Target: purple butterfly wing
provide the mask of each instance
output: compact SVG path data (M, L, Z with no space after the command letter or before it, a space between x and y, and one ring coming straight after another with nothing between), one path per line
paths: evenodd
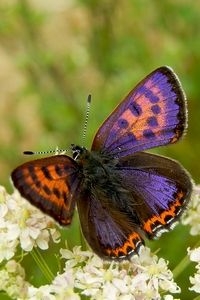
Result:
M119 209L115 206L111 196L107 196L111 192L115 201L119 200L113 190L104 194L101 190L95 188L91 190L85 190L78 195L77 202L78 211L83 234L93 251L101 257L108 259L116 259L127 258L131 255L138 252L140 247L143 243L142 232L136 223L133 215L131 220L128 217L125 211Z
M136 152L163 145L176 142L182 135L186 126L186 102L184 94L179 81L177 77L169 67L160 67L151 73L136 86L117 107L114 111L105 121L98 131L93 141L92 150L104 152L111 154L116 157L122 157Z
M185 209L190 198L192 189L192 185L190 177L186 170L176 161L163 157L143 152L138 152L131 156L127 156L126 158L121 158L119 163L115 171L116 175L121 179L122 186L132 194L132 202L129 201L130 212L132 210L137 212L138 219L140 220L139 225L149 238L153 238L160 235L164 231L168 231L177 220Z

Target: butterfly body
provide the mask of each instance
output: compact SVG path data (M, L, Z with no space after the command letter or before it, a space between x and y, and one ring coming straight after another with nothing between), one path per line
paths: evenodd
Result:
M97 253L105 258L118 256L122 258L133 252L133 246L135 252L143 242L142 238L135 232L132 238L132 229L140 224L134 205L135 205L132 193L123 184L124 179L120 177L116 171L119 166L119 159L113 159L104 153L93 151L89 151L83 148L76 159L81 175L81 180L80 189L77 193L78 196L76 200L83 232L89 244L95 251ZM90 232L95 232L95 236L91 236ZM127 242L127 234L131 240ZM134 242L131 241L134 237ZM125 250L127 253L123 254Z
M183 134L187 125L186 100L177 77L169 67L161 67L150 74L133 89L108 118L99 129L95 137L90 151L83 147L72 145L72 158L66 155L59 155L31 161L16 168L11 175L14 184L21 194L33 204L49 215L62 225L70 225L75 205L77 204L82 231L88 243L97 254L104 258L128 258L132 253L137 253L144 242L144 237L151 239L159 237L162 233L171 229L184 211L190 198L192 183L188 172L177 162L168 158L144 152L147 149L176 142Z

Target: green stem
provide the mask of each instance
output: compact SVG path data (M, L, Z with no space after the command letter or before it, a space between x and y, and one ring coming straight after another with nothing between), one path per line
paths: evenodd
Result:
M80 226L79 227L79 231L81 246L81 250L88 250L87 244L84 237Z
M178 277L182 272L186 267L187 269L187 267L190 263L189 257L187 256L186 255L174 269L173 272L174 279Z
M174 269L173 272L174 278L176 278L181 274L183 270L187 268L187 267L190 263L191 262L187 254ZM200 241L198 241L196 245L193 247L196 248L200 246Z
M36 263L40 269L47 280L49 282L51 282L53 280L54 276L46 262L43 258L41 254L38 250L39 249L33 249L31 252L31 254Z

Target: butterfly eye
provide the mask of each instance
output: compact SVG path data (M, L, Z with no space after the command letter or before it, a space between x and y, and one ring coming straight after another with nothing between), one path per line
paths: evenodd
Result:
M80 155L80 151L76 150L77 151L73 151L73 156L74 160L78 159L78 158Z
M71 144L72 150L72 155L74 160L77 160L80 156L86 149L83 147L78 146L73 144Z

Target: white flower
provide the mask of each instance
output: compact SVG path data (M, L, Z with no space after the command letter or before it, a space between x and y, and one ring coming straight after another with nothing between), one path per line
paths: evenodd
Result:
M195 291L196 293L200 293L200 247L197 248L192 250L189 247L188 250L188 254L190 258L191 261L196 262L197 262L196 269L197 270L195 274L194 273L194 277L190 276L190 282L192 285L193 286L189 289Z
M140 265L138 265L138 272L142 267L142 276L146 275L146 278L144 282L148 281L148 285L147 289L148 291L148 288L156 290L156 289L160 289L164 291L168 291L172 293L180 293L180 289L177 285L173 280L173 275L171 271L167 268L168 263L162 258L159 259L156 255L151 254L150 249L146 247L142 247L141 250L140 255L137 259L137 256L134 256L132 260L136 265L140 262ZM143 290L145 287L143 282L143 284ZM137 277L140 272L135 276Z
M191 261L200 263L200 247L196 248L192 250L190 248L186 249L188 250L188 255L189 253L190 259Z
M200 293L200 276L199 272L195 274L194 273L194 277L190 276L190 282L193 286L189 289L195 291L196 293Z
M8 260L12 258L14 256L16 247L17 247L17 240L11 240L7 239L7 234L3 232L1 232L0 235L0 261L1 263L4 259Z
M65 249L61 248L60 251L61 257L66 259L66 268L72 267L70 268L72 268L80 263L84 262L85 261L90 257L92 256L92 253L89 251L81 251L81 246L75 246L71 252L69 249Z
M191 226L190 233L192 235L196 235L200 234L200 186L195 186L191 197L191 201L189 202L188 209L187 209L185 214L183 215L182 222L185 225L189 225Z
M166 300L180 300L180 298L175 298L171 295L165 295L163 299Z
M47 285L44 285L37 288L33 286L29 286L27 294L26 299L33 300L56 300L57 298L52 294L51 293L51 286Z
M52 283L51 290L53 293L53 294L57 295L56 299L60 299L79 300L80 298L80 296L76 293L74 291L74 283L75 277L73 268L68 270L66 270L63 274L59 274L53 281Z

